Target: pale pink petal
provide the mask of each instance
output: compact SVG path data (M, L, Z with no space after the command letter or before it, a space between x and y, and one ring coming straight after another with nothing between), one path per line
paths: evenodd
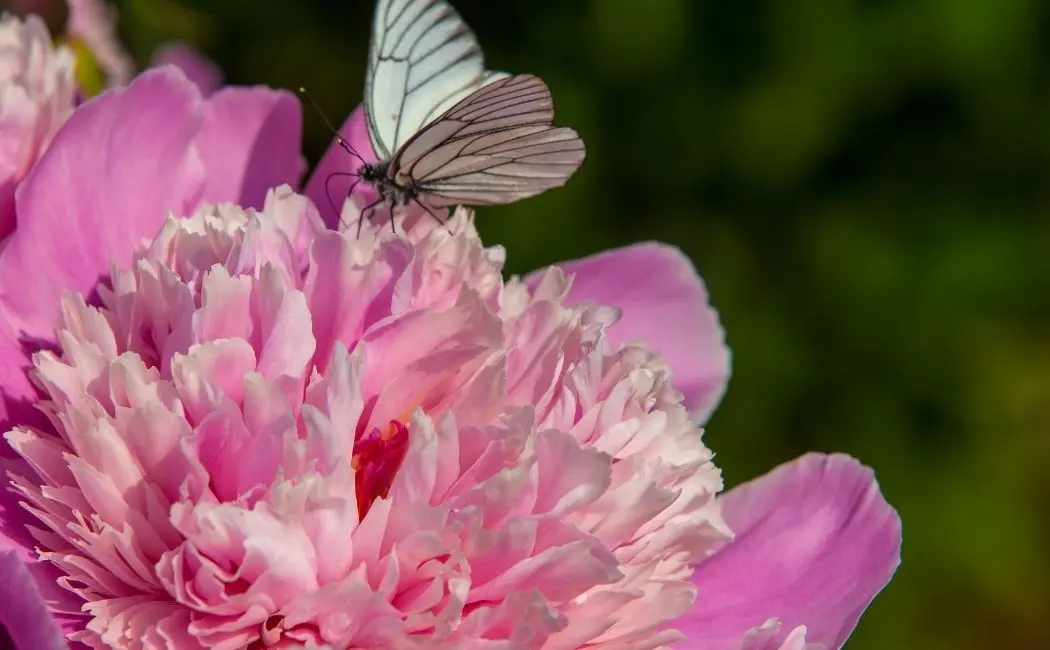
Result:
M738 646L732 646L737 650L827 650L823 644L807 643L806 634L807 630L805 626L799 626L790 630L785 629L778 618L771 618L762 625L751 629L745 633ZM676 650L691 650L695 647L701 647L687 642L674 646Z
M187 44L177 41L171 41L161 45L155 50L151 59L151 66L156 67L170 64L179 68L191 82L195 84L202 95L208 97L221 87L223 82L223 76L221 70L209 59L199 53Z
M723 513L736 538L710 559L698 565L693 578L699 593L694 610L677 624L689 641L681 646L697 650L736 649L744 633L774 616L784 621L775 640L781 641L798 625L807 626L806 641L837 649L845 642L865 608L890 579L900 561L901 527L899 518L880 493L872 471L850 457L841 454L827 455L813 453L781 466L764 476L730 491L722 500Z
M143 237L155 235L169 210L181 213L192 207L194 163L190 147L199 119L200 96L182 74L170 67L144 73L125 88L113 89L83 104L70 118L20 188L16 198L19 226L0 255L0 313L14 328L31 337L51 339L62 291L87 292L112 263L127 265L133 249Z
M17 650L64 650L68 647L63 640L60 628L52 618L35 582L22 560L19 553L9 550L0 551L0 626L0 635L6 630L7 635L13 643L13 648ZM0 636L0 645L3 645L3 638Z
M117 14L115 9L104 0L67 0L69 15L66 30L69 35L82 40L91 51L102 70L106 73L108 86L119 86L127 83L134 73L134 62L124 49L117 36Z
M299 101L290 93L262 87L246 88L226 87L212 95L205 103L204 118L197 144L203 162L208 173L202 201L208 203L235 202L244 207L262 208L268 189L284 184L298 186L306 163L301 153L302 122Z
M313 170L303 192L314 201L328 227L337 227L344 201L350 195L351 187L358 180L355 175L362 162L343 149L334 139L327 151ZM364 162L376 162L376 155L372 150L362 105L357 107L340 128L340 134L349 146L364 158ZM360 194L369 203L375 199L375 194L371 187L364 183L359 183L352 188L355 195Z
M317 238L310 253L311 263L304 290L310 302L310 309L315 314L314 329L317 345L318 366L324 370L336 342L342 342L347 349L351 349L364 331L389 314L389 307L395 284L411 260L411 248L400 240L386 240L372 254L372 260L362 259L365 255L358 244L336 234L323 234Z
M635 245L560 264L566 272L573 275L572 286L565 303L572 305L587 301L619 308L623 315L608 331L608 342L614 346L624 342L640 340L663 357L672 369L674 386L683 393L685 404L701 422L708 418L723 395L730 372L730 355L724 341L724 333L715 310L710 307L704 285L689 259L678 249L664 244L650 242ZM538 285L545 272L537 271L527 276L526 281L531 288Z

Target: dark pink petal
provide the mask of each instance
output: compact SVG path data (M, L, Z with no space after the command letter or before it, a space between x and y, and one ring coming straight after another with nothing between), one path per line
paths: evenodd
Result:
M234 202L243 207L262 208L267 190L285 183L297 188L305 168L305 161L301 153L302 121L300 104L295 96L287 92L260 87L249 88L227 87L213 94L205 103L203 122L197 144L208 176L202 201L208 203Z
M729 650L737 648L744 633L775 616L782 620L776 640L782 641L797 626L806 625L806 642L825 644L829 650L840 648L875 595L887 584L900 562L901 522L895 510L883 499L872 471L847 455L811 453L777 468L764 476L734 489L721 498L724 517L737 537L711 558L698 566L693 578L699 592L693 612L676 623L689 640L681 646L696 650Z
M351 192L351 186L358 180L354 175L362 162L353 156L333 140L330 146L313 171L305 188L305 193L315 203L326 225L333 228L338 226L340 212L344 202ZM340 134L352 149L364 158L365 162L376 162L376 156L372 150L362 105L355 109L340 129ZM355 194L360 194L369 202L376 200L372 188L360 183L353 188Z
M62 637L60 628L52 618L36 584L18 552L11 550L2 550L0 554L0 621L13 645L14 650L65 650L67 646ZM4 640L0 637L0 646Z
M68 120L18 190L16 198L19 225L0 254L0 314L15 335L51 340L62 291L89 291L108 270L111 262L128 265L133 249L143 237L155 236L169 210L184 214L199 194L199 163L191 154L191 144L199 123L200 97L193 85L173 67L147 71L126 87L112 89L84 103Z
M3 481L3 488L0 488L0 550L4 551L17 549L28 556L32 553L36 543L28 527L39 525L36 517L22 506L24 496L12 487L10 476L30 477L34 475L32 467L21 457L13 456L8 442L4 439L0 444L4 452L0 459L0 475Z
M13 423L39 423L42 415L33 405L35 399L35 391L25 371L30 367L29 348L21 344L14 332L8 332L4 324L0 322L0 392L0 431L7 431ZM6 444L0 442L0 455L6 450Z
M704 284L689 259L678 248L650 241L559 264L567 273L575 275L566 303L572 305L587 301L621 308L623 317L609 329L608 341L613 347L630 340L641 340L661 355L673 370L673 385L683 393L686 405L701 421L705 421L721 399L730 373L730 355L717 314L710 306ZM528 275L525 282L533 289L542 277L542 270Z
M177 67L196 85L203 96L208 97L221 87L223 80L222 71L211 61L186 44L176 41L171 41L160 46L153 54L151 62L152 68L170 64Z

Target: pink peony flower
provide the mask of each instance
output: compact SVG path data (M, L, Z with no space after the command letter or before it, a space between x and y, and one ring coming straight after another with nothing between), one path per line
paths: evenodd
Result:
M338 647L474 647L494 641L514 647L662 647L680 637L665 625L687 612L694 596L690 568L728 536L715 501L721 480L661 362L639 346L605 349L602 330L616 315L605 307L563 305L570 283L560 270L550 269L532 292L522 282L500 280L501 250L483 248L465 213L453 220L451 233L428 222L402 225L409 239L391 234L385 223L367 225L364 238L325 230L312 205L286 188L272 193L259 214L228 205L169 220L161 234L101 290L99 308L73 294L64 298L56 351L37 354L34 373L51 427L12 430L7 440L34 470L12 479L42 528L33 536L42 558L58 568L77 605L61 608L70 638L94 647L148 648L166 638L178 648L230 648L315 643Z
M76 87L74 77L75 59L73 53L66 47L54 48L47 28L39 17L32 14L23 20L11 14L0 15L0 240L15 228L15 190L73 110Z
M18 650L62 647L62 638L93 648L586 648L837 649L899 561L900 521L878 493L872 474L848 457L809 455L716 499L722 481L697 423L714 409L728 376L728 354L702 284L687 260L673 248L649 243L503 281L503 250L483 247L465 210L439 228L424 213L399 216L394 234L383 218L365 226L362 239L323 226L338 217L284 186L259 196L250 170L299 170L300 154L272 145L260 161L204 138L252 131L209 131L209 120L245 118L238 105L206 102L183 76L169 69L151 73L78 109L20 190L19 205L30 216L0 254L1 388L10 403L35 404L47 417L33 420L24 408L7 410L9 451L0 461L15 487L0 500L0 522L21 610L0 608L0 620ZM33 357L34 392L22 372L26 336L49 344ZM345 206L342 220L352 224L362 203L357 197ZM163 209L192 217L168 219L153 240ZM30 291L17 281L31 270L40 277ZM246 205L192 206L231 199ZM59 229L77 237L47 241Z

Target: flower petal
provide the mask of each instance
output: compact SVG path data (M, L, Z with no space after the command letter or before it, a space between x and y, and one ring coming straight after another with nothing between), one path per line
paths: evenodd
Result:
M848 456L811 453L777 468L765 476L734 489L722 498L723 513L736 538L697 568L693 578L700 591L693 612L676 625L690 640L682 646L697 650L719 650L737 648L744 633L774 616L783 621L776 639L782 642L792 629L805 624L807 643L824 643L829 650L837 649L845 642L865 608L890 579L900 562L901 526L898 515L880 494L873 472Z
M155 235L169 210L184 214L198 191L197 163L190 146L197 128L200 97L190 82L172 67L146 72L126 87L110 90L82 105L57 134L50 147L20 187L16 197L19 226L0 255L0 316L7 320L13 330L31 338L51 339L62 291L89 291L112 262L124 266L130 262L132 251L143 237Z
M661 355L672 368L674 386L683 393L686 406L702 422L707 419L722 397L730 374L730 355L717 314L709 305L705 287L689 259L677 248L659 243L647 242L559 264L569 274L575 275L566 304L571 305L586 301L617 307L622 311L621 318L608 331L608 341L613 347L630 340L641 340ZM542 270L525 277L527 285L533 289L543 276Z
M177 41L170 41L160 46L154 53L151 60L151 67L158 67L169 64L177 67L196 85L203 96L208 97L221 87L223 80L222 72L213 62L199 53L187 44Z
M201 158L208 173L202 201L208 203L236 202L243 207L262 208L268 189L287 183L297 188L305 168L305 161L301 154L302 125L300 103L291 93L261 87L246 88L228 87L217 92L205 102L204 119L197 142Z
M333 228L338 226L342 205L350 194L351 186L357 180L354 174L362 162L352 156L334 140L313 171L304 192L316 205L326 225ZM377 159L372 149L365 120L363 105L356 108L340 128L340 134L352 149L364 157L365 162L375 162ZM363 195L369 203L376 199L372 188L360 182L354 189L354 193Z
M117 12L112 6L101 0L67 0L69 15L66 30L69 36L82 40L87 46L107 76L108 86L125 85L134 73L134 62L124 49L117 37Z
M2 550L0 554L0 601L3 605L0 609L0 634L5 630L15 649L52 650L64 650L68 647L63 640L60 628L50 616L48 609L34 580L17 552L13 550ZM0 636L0 645L4 645Z
M0 431L7 431L13 423L42 424L42 415L33 404L35 390L28 378L27 371L31 364L29 350L20 344L16 336L8 330L5 323L0 323L0 394ZM0 442L0 448L5 446Z

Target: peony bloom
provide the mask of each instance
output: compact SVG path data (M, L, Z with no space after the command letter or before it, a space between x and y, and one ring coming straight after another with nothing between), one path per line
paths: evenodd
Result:
M726 495L699 428L724 391L729 361L720 326L691 264L673 248L648 243L504 281L502 249L483 247L466 210L439 228L424 212L366 224L361 238L324 225L341 220L326 205L278 184L302 163L297 150L287 149L278 109L253 113L223 90L205 101L183 74L167 69L147 73L122 90L109 91L76 111L19 191L20 226L0 255L1 357L9 448L0 460L14 488L0 498L5 584L20 608L0 607L0 622L18 650L61 648L67 642L93 648L333 648L662 648L796 650L840 646L868 602L888 580L899 558L900 524L866 469L844 456L807 456ZM233 145L250 135L266 143L253 157ZM341 221L353 223L362 201L347 202ZM38 350L24 373L24 351L30 342Z
M662 363L639 345L605 349L602 332L616 316L608 307L563 305L571 283L559 269L547 271L535 290L501 279L502 250L483 248L466 214L460 213L445 230L430 223L400 224L407 238L391 234L386 223L370 224L362 237L325 230L310 202L285 188L271 193L261 213L228 206L202 209L189 219L170 219L159 236L99 291L99 308L74 295L65 298L58 328L59 350L37 354L33 376L44 391L51 429L16 428L7 439L34 471L13 480L43 529L34 536L42 558L59 568L76 599L62 611L73 639L98 647L145 648L169 635L177 648L238 648L312 642L337 647L471 647L498 640L519 647L661 647L679 638L664 626L688 611L694 595L690 568L728 537L714 498L722 482Z
M71 50L65 47L54 48L47 28L39 16L31 15L23 19L5 13L0 18L0 240L15 228L15 190L73 110L76 88L74 76L75 58Z

